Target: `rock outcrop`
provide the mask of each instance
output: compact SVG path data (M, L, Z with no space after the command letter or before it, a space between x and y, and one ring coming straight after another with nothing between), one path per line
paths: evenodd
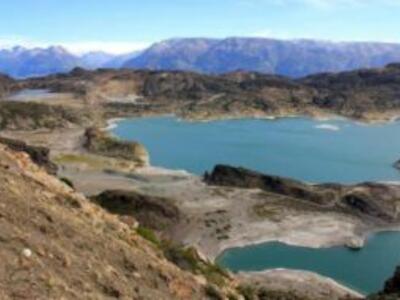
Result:
M149 165L149 155L147 151L144 146L139 143L135 142L128 142L122 141L112 136L106 132L96 128L90 128L86 130L85 135L84 147L89 151L93 153L116 158L122 159L129 160L136 163L140 167Z
M111 213L121 216L126 216L133 217L140 222L139 223L148 228L159 231L164 231L179 223L181 217L180 212L173 200L165 198L158 197L141 194L133 191L113 190L109 191L106 191L92 198L93 201Z
M50 160L50 150L45 147L35 146L29 145L22 141L1 137L0 138L0 143L8 146L11 150L22 152L26 152L30 157L33 162L42 167L46 170L49 174L56 175L58 169L57 165Z
M212 185L225 186L241 188L261 189L266 192L277 194L296 199L310 201L317 204L332 208L344 209L351 213L371 217L380 221L392 223L400 220L400 186L396 185L373 183L365 183L354 185L324 184L312 185L286 178L268 175L245 169L222 165L217 165L210 174L206 173L204 177L205 182Z
M400 160L396 161L393 165L393 167L399 170L400 170Z
M35 103L31 102L27 103L12 101L0 101L0 130L8 129L9 130L32 130L42 128L50 129L65 128L75 126L82 126L90 121L87 113L70 108L59 105L49 105L41 103Z
M368 299L369 300L395 300L400 299L400 267L397 267L393 276L387 280L384 287L382 291L375 295L371 295Z

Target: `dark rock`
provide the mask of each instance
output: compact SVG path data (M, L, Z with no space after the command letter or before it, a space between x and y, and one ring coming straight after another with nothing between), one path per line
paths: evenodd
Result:
M11 149L15 151L26 152L30 157L33 162L42 167L50 174L55 175L58 169L56 164L51 161L49 156L50 150L44 147L34 146L29 145L22 141L1 137L0 138L0 143L7 145Z
M240 188L256 188L271 193L277 194L296 199L309 201L321 205L326 205L333 209L335 208L347 211L348 213L371 217L381 222L392 223L399 221L399 215L397 207L398 199L400 199L400 187L396 185L373 183L363 183L355 185L325 184L312 185L291 179L263 174L242 168L238 168L224 165L217 165L211 173L206 173L203 180L210 185L226 186Z
M179 210L171 199L145 195L133 191L113 190L106 191L92 198L93 201L110 212L122 216L131 216L138 220L141 225L156 230L165 230L178 223L181 217Z
M386 281L383 293L387 294L391 294L396 293L400 296L400 267L397 267L394 275L393 276L393 277Z
M400 160L396 161L393 165L393 167L399 170L400 170Z
M88 128L85 133L84 147L91 152L102 155L111 157L120 158L128 160L135 162L140 166L144 166L149 164L149 155L145 147L140 144L136 142L128 142L122 141L110 135L106 132L96 128Z
M382 291L376 294L368 296L367 299L370 300L396 300L400 299L400 267L397 267L393 276L387 280L384 287Z
M321 204L325 204L331 202L333 199L333 194L325 192L296 180L281 177L262 174L257 172L242 168L237 168L224 165L216 165L211 174L206 174L204 178L205 182L209 184L223 186L231 186L241 188L258 188L265 191L279 194L291 197L307 200Z

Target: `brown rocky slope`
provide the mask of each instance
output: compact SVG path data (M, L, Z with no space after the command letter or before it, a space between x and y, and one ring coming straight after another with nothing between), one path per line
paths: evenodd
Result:
M27 154L13 151L0 144L0 259L2 263L0 267L0 299L206 299L212 292L219 294L218 288L209 289L205 280L183 271L167 261L159 250L142 238L131 228L116 219L31 162Z

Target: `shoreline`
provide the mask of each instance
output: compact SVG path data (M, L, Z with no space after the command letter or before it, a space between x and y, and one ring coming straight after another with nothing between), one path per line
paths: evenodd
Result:
M303 281L312 282L318 282L322 286L321 288L325 289L327 288L335 290L339 294L344 294L343 296L348 295L357 299L364 299L366 295L361 292L351 288L342 283L331 278L317 273L305 270L297 270L282 268L278 268L269 270L253 272L240 272L236 273L239 277L246 278L252 280L256 279L262 282L270 280L271 277L277 280L288 280L299 283L297 284L303 285Z
M348 250L352 250L349 244L344 241L336 240L332 239L330 243L322 243L306 244L297 242L293 240L289 240L284 238L270 238L266 239L260 238L259 240L255 240L251 242L243 242L231 243L238 245L230 246L223 246L221 252L220 250L217 254L207 255L202 254L215 262L221 256L227 251L234 249L243 248L259 245L277 242L283 244L287 246L300 247L314 249L320 249L337 247L341 247ZM396 226L387 226L367 229L361 234L356 236L362 243L360 248L358 249L362 250L366 245L371 237L381 234L395 232L400 232L400 224Z
M400 121L400 114L381 118L361 119L357 119L335 114L323 114L319 115L305 114L269 115L258 114L244 115L217 116L209 118L201 118L182 116L176 113L168 114L161 113L159 114L153 114L138 116L129 116L110 118L106 120L106 125L101 130L110 131L116 128L120 121L132 119L140 119L164 117L170 117L174 118L180 122L197 123L204 123L222 121L249 120L256 120L277 121L285 119L306 119L318 122L341 121L350 122L360 126L373 126L393 124ZM331 130L328 128L320 128L316 127L316 129L327 130Z

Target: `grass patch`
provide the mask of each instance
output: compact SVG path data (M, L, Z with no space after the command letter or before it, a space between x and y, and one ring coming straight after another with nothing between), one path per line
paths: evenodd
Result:
M54 161L58 164L83 164L87 166L92 168L101 169L107 166L107 165L103 160L89 155L69 154L62 154L56 157L55 157Z
M160 241L156 235L153 230L150 229L143 226L139 226L136 231L137 231L137 233L145 239L149 241L155 245L160 247L161 246L161 242Z
M275 207L271 207L267 205L263 204L258 204L253 207L253 209L254 213L259 217L269 219L276 222L280 221L280 209Z

